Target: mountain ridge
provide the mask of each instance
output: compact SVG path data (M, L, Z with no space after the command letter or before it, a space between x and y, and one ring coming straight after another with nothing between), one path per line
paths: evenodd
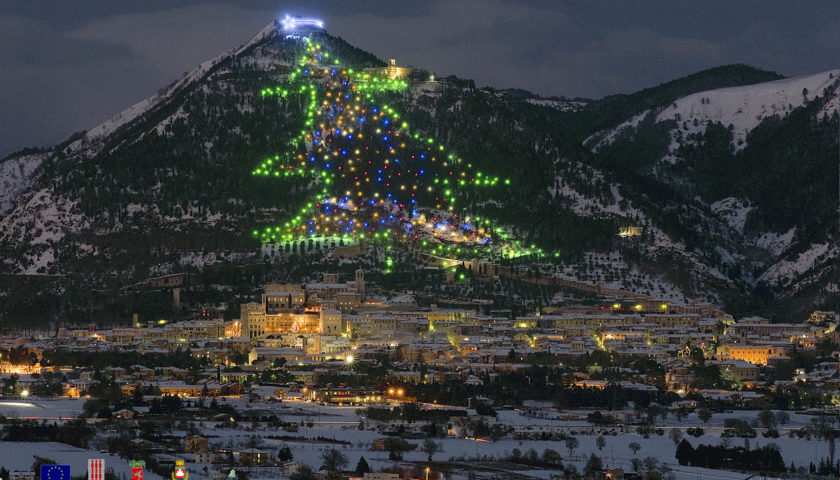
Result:
M681 171L686 156L709 155L715 129L688 132L694 140L672 149L673 118L654 121L641 117L602 151L591 151L580 137L583 129L567 127L577 118L586 127L615 121L616 112L643 106L651 98L670 98L681 79L638 92L631 103L622 97L597 100L571 108L518 93L511 94L462 86L456 80L430 90L419 83L394 100L410 124L429 132L496 175L513 174L514 186L502 198L478 194L468 201L474 210L510 226L527 243L555 249L556 263L538 262L542 271L680 300L697 299L735 306L735 311L758 312L801 294L790 284L810 277L803 285L824 286L804 304L817 307L835 273L829 261L835 249L831 235L822 244L816 235L809 249L793 232L756 231L747 243L743 229L756 221L747 208L754 203L736 195L711 202L690 195L696 181ZM283 37L272 22L245 44L207 61L161 93L135 104L109 120L41 155L40 163L27 174L2 177L22 187L0 223L3 266L8 274L69 274L110 284L114 275L134 279L204 266L207 261L258 263L268 259L247 228L289 210L294 196L277 192L275 186L249 175L258 158L271 154L293 128L293 106L258 101L257 92L266 82L286 79L291 71L295 43ZM680 85L708 84L718 72L721 84L779 76L744 66L731 66L699 72ZM353 65L382 65L380 60L325 33L318 41L349 54ZM637 240L617 239L618 225L641 225L646 233ZM817 124L833 121L828 113L837 93L817 109L826 112ZM598 103L620 103L593 121ZM680 156L669 168L655 166L667 153ZM750 155L766 141L762 140L731 155ZM787 112L817 104L816 97ZM9 155L0 167L21 156ZM812 262L804 271L794 265ZM703 92L691 92L670 102ZM693 186L686 193L680 183ZM754 128L764 129L764 118ZM760 248L762 261L752 251Z

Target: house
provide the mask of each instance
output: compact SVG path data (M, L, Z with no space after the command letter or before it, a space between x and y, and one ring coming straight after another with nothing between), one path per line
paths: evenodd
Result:
M208 438L200 435L193 436L189 436L185 438L185 451L189 453L203 452L207 451L209 445Z
M256 465L266 463L268 460L268 452L262 450L250 448L248 449L233 452L235 459L238 458L238 463L241 465Z
M215 452L209 452L203 451L205 452L196 452L194 455L194 460L196 464L211 464L217 462L219 455Z

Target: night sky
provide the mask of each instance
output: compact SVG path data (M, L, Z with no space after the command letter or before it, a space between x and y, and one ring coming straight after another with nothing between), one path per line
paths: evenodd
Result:
M265 25L285 12L323 17L328 31L384 59L396 58L399 64L421 66L440 75L456 74L496 88L520 87L544 95L596 98L613 93L627 93L717 65L744 63L790 76L824 71L840 66L840 2L740 1L504 1L499 0L371 1L245 1L1 0L0 5L0 157L26 146L48 146L66 138L70 133L92 127L172 82L202 62L247 41Z

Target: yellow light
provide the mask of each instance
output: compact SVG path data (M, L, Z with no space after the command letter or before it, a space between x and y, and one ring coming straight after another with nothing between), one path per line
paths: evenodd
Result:
M355 359L353 355L351 354L349 355L347 355L345 359L345 363L350 364L354 363Z

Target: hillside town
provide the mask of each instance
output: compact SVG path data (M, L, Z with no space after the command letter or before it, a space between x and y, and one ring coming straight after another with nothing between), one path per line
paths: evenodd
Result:
M479 308L420 307L408 293L386 297L377 286L367 284L361 268L349 279L335 273L324 273L321 280L298 284L266 284L256 301L242 301L237 317L225 320L223 311L200 307L185 321L134 319L133 327L64 327L51 331L16 331L0 339L0 378L3 384L0 412L7 423L23 428L28 417L7 405L53 405L57 402L75 402L74 413L36 416L71 425L78 416L95 425L116 424L133 430L171 418L180 434L153 432L106 436L106 451L112 454L141 455L163 475L177 457L210 478L227 473L223 466L237 466L243 472L292 475L302 467L318 472L318 462L291 462L285 441L280 456L262 438L269 433L249 433L246 443L224 442L219 430L249 425L248 431L318 432L318 438L331 438L335 428L369 431L364 449L389 453L388 474L406 476L407 464L392 472L404 453L421 448L406 439L438 437L468 441L536 438L564 443L575 434L600 435L625 431L646 439L667 427L674 438L705 428L713 411L775 409L782 418L786 411L840 413L837 314L816 311L803 323L773 323L759 316L735 320L720 309L707 305L605 297L588 305L571 301L523 315ZM176 302L181 279L166 276L155 282L170 289ZM664 420L669 412L678 419L693 418L697 424L683 429ZM801 427L789 430L790 438L799 438L810 430ZM774 416L764 434L779 437ZM574 447L567 456L558 455L556 462L575 462ZM718 436L736 427L720 424ZM635 472L663 471L636 465ZM429 445L428 464L439 448ZM305 439L286 435L289 444Z

